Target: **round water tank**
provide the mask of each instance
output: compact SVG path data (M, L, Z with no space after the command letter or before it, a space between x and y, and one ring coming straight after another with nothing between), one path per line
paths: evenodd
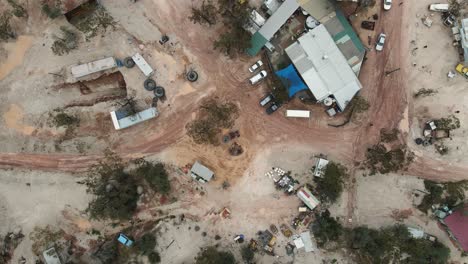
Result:
M331 106L333 103L333 99L329 97L327 98L323 101L323 104L326 106Z
M314 18L312 16L308 16L306 20L305 25L307 29L313 29L319 25L321 23L319 22Z

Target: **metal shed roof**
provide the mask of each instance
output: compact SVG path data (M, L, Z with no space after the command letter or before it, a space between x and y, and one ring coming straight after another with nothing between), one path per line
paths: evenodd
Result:
M258 33L262 34L269 41L273 36L284 24L290 17L299 7L299 5L296 0L286 0L278 9L266 22L261 28Z
M320 202L319 201L306 187L302 187L297 193L297 195L309 208L309 209L313 210Z
M302 36L294 43L285 49L286 52L314 96L318 101L322 101L331 95L335 97L339 108L343 111L354 96L362 87L362 86L354 72L328 32L324 25L319 25Z
M209 169L197 161L192 165L191 172L202 178L207 181L210 181L214 175L214 172L213 172Z
M468 18L466 18L461 21L461 27L460 31L462 48L464 49L464 57L465 63L468 63Z

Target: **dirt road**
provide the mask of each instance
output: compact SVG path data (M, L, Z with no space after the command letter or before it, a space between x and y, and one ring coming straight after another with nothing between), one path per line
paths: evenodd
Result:
M404 85L405 71L401 56L406 54L405 26L402 20L404 5L394 4L394 9L384 14L381 10L376 32L384 31L389 36L384 51L378 54L374 51L369 52L360 77L364 87L363 94L372 105L365 117L359 124L352 124L339 128L328 127L324 122L299 122L287 120L284 116L278 113L267 117L258 105L258 99L262 94L263 87L250 87L247 82L248 74L245 70L248 58L230 60L212 49L212 42L217 37L219 28L208 28L192 24L187 18L192 4L189 0L169 1L143 1L133 7L147 11L146 15L152 21L173 21L169 23L161 23L157 25L161 32L169 32L177 36L179 42L192 61L207 75L206 85L215 89L204 89L204 93L200 98L210 94L236 101L242 111L237 123L245 140L251 151L253 157L257 150L272 144L287 142L309 145L328 154L345 163L363 160L367 146L376 142L381 128L397 127L408 104L407 91ZM120 142L112 148L125 158L139 157L157 153L185 139L185 125L192 119L192 114L197 108L197 102L188 98L184 100L184 107L144 128L126 131L122 133ZM71 171L84 170L98 160L99 156L89 156L54 154L10 153L1 153L0 158L0 166L29 168L34 169ZM434 178L435 175L445 175L441 180L456 180L465 178L462 168L442 166L436 167L431 166L431 160L416 160L409 173L417 176ZM384 72L397 68L403 68L387 77ZM155 133L152 129L158 126L160 132ZM133 25L122 25L128 30ZM214 157L220 161L226 157ZM192 29L187 34L187 28Z

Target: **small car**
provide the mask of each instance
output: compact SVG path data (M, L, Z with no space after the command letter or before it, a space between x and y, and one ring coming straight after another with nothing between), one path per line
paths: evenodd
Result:
M273 100L273 95L271 94L266 95L264 98L263 97L260 101L260 105L263 107L267 105L267 104Z
M391 9L392 1L393 0L383 0L383 6L384 10L389 10Z
M263 62L260 60L259 59L256 63L249 67L249 71L252 73L256 71L258 69L263 65Z
M383 33L381 33L378 37L377 39L376 48L377 51L382 51L385 43L386 37L387 36Z
M250 78L249 82L253 85L257 83L261 80L265 78L267 76L267 72L264 70L261 71L257 74L251 78Z
M117 239L120 243L128 247L131 247L132 246L134 242L125 235L121 233L120 233Z
M457 68L455 68L458 73L467 78L468 78L468 67L466 67L461 63L460 63L455 67Z
M279 109L280 106L281 105L275 102L273 103L266 109L266 113L269 115L273 113Z

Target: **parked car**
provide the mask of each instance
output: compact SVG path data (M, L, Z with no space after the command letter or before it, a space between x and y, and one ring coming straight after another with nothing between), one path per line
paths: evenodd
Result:
M392 1L393 0L383 0L383 6L384 10L389 10L391 9Z
M128 247L131 247L132 246L134 242L125 235L121 233L120 233L117 239L120 243Z
M267 76L267 72L264 70L261 71L257 74L251 78L250 79L250 83L253 85L257 83L261 80L265 78Z
M468 67L466 67L461 63L460 63L455 67L457 68L455 68L458 73L467 78L468 78Z
M263 62L260 60L259 60L251 66L249 67L249 71L252 73L256 71L258 69L263 65Z
M260 101L260 105L263 107L265 106L274 99L273 95L272 94L268 94L268 95L261 99Z
M448 12L444 12L442 16L443 18L443 24L448 27L452 27L454 25L456 18L452 13Z
M273 113L279 109L280 105L280 104L275 102L273 103L266 109L266 113L269 115Z
M377 39L376 48L377 51L382 51L385 43L386 35L383 33L381 33L378 37Z

